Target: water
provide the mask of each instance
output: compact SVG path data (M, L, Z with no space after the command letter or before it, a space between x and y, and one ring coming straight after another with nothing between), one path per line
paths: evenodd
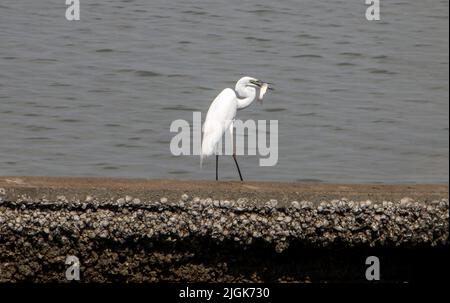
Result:
M178 119L192 120L192 110L205 114L209 104L221 89L232 86L241 75L251 75L276 84L276 91L267 93L263 107L256 104L238 113L239 119L279 119L279 161L275 167L258 167L258 156L244 156L240 160L244 178L258 180L315 180L334 182L448 182L449 146L449 59L448 20L449 4L447 0L412 1L381 1L381 22L368 22L364 16L366 7L363 1L268 1L165 1L161 0L95 1L81 0L81 22L66 22L64 0L36 1L1 0L0 9L0 175L42 175L107 176L194 179L214 178L214 161L210 158L200 170L198 156L175 157L170 154L169 143L173 135L169 130L172 121ZM223 179L238 179L232 159L222 157L220 174Z

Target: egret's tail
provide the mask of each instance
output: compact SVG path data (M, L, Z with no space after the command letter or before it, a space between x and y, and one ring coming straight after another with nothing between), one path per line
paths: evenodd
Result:
M200 165L202 168L203 159L213 154L215 149L216 142L214 137L212 136L204 135L202 143L200 159Z

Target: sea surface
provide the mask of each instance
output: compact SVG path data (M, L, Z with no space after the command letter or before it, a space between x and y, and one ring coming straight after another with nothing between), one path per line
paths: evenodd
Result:
M258 166L260 155L238 157L244 179L293 181L415 183L449 182L449 0L381 0L381 20L368 22L365 17L366 6L363 0L306 1L245 1L81 0L81 21L66 21L65 16L66 6L64 0L1 0L0 5L0 175L100 176L187 179L211 179L215 177L213 157L206 159L201 169L199 156L172 156L169 146L175 133L169 131L172 120L183 119L192 123L192 112L200 111L204 117L210 103L222 89L233 86L241 76L248 75L274 83L275 91L267 92L263 105L255 104L237 113L240 120L278 120L278 164L270 167ZM239 180L231 157L220 157L220 178L228 180Z

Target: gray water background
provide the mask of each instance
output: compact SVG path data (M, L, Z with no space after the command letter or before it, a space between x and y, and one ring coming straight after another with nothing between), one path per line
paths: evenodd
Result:
M201 111L204 116L211 101L224 87L232 87L240 76L249 75L275 83L276 91L268 93L262 106L256 104L238 113L238 119L279 120L279 161L275 167L259 167L257 156L240 157L244 178L255 180L317 180L329 182L448 182L449 146L449 18L449 2L445 0L381 0L381 21L370 22L365 19L366 4L361 0L305 1L164 1L160 0L96 1L81 0L81 21L71 22L65 20L65 0L1 0L0 5L0 175L107 176L194 179L214 178L214 160L209 158L200 170L198 156L175 157L170 154L169 143L174 134L169 131L171 121L178 119L192 120L192 111ZM224 179L238 179L232 158L222 158L220 176Z

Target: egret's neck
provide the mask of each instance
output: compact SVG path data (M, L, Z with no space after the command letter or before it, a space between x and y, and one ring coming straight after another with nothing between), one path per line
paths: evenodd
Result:
M251 87L236 87L235 92L236 90L237 96L237 101L238 109L242 109L247 107L255 100L256 96L256 89Z

